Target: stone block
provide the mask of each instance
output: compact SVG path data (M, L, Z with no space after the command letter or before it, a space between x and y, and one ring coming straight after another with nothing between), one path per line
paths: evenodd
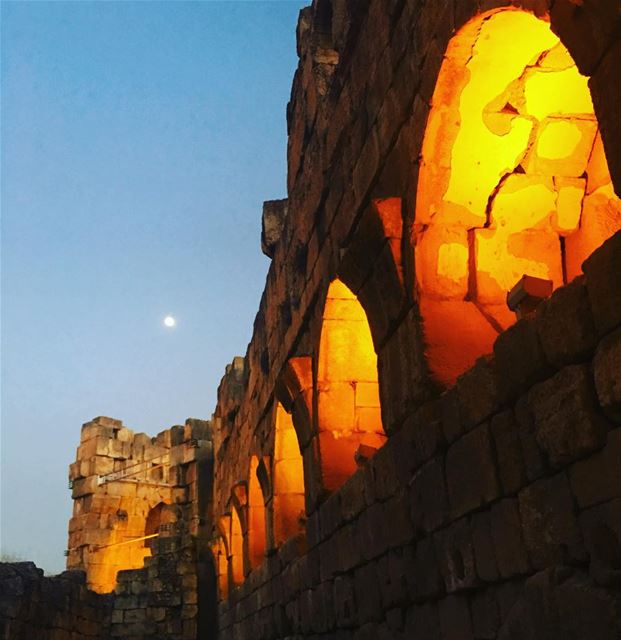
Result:
M474 637L478 640L496 640L500 624L500 620L498 606L492 589L488 589L475 593L470 600L470 608Z
M439 565L447 593L452 593L474 587L478 582L472 538L470 527L465 518L434 534L433 538Z
M382 605L377 568L375 562L370 562L357 569L354 575L354 584L355 598L358 609L358 620L360 624L371 622L380 622L383 616Z
M444 583L441 575L432 536L429 536L418 542L415 549L414 558L414 565L415 569L411 586L411 591L415 601L421 601L436 597L442 593L444 589Z
M416 472L410 483L411 516L415 531L419 534L433 532L447 522L449 518L448 497L446 486L444 468L444 461L442 457L436 457L425 464Z
M621 324L621 231L617 233L609 239L586 260L583 266L587 279L587 289L592 312L596 327L600 335L604 335Z
M597 342L597 335L590 308L586 286L583 278L578 278L566 286L557 289L549 299L543 302L537 311L536 322L540 340L545 356L548 362L558 368L570 364L582 362L589 358L593 351Z
M491 531L496 559L500 576L506 579L514 576L528 573L530 569L526 550L522 538L522 532L517 499L504 499L494 504L491 509L490 517Z
M567 478L563 472L555 476L540 480L522 490L519 495L519 509L523 538L531 565L536 569L541 569L568 561L583 561L585 557L583 541L577 522L574 503Z
M436 603L426 603L419 605L413 605L408 608L406 616L406 631L408 638L423 638L426 640L441 640L440 625L438 607Z
M616 422L621 422L621 329L618 329L603 339L597 349L593 363L594 377L599 403L606 414Z
M546 470L547 466L544 454L537 441L536 434L536 427L533 413L528 401L528 396L526 395L520 398L515 406L515 416L524 464L525 472L527 480L531 482L541 477Z
M491 530L491 517L489 511L481 511L473 515L471 519L472 542L475 560L477 574L480 579L487 582L493 582L498 580L499 574Z
M465 429L469 429L479 424L489 417L497 408L500 402L499 388L496 373L492 359L488 357L481 357L476 362L474 366L458 378L456 385L460 409L461 424Z
M608 587L621 584L621 500L617 499L610 502L594 507L583 512L579 518L580 526L590 560L589 573L596 583Z
M451 595L438 602L441 633L442 640L474 640L471 617L467 597L454 595Z
M401 491L388 500L384 504L384 513L385 523L391 524L382 528L382 537L384 537L389 548L396 548L410 543L414 537L414 529L410 515L409 500L409 496L406 491Z
M511 399L516 397L535 383L545 378L550 372L550 366L547 364L535 322L527 319L522 319L498 336L494 346L495 363L499 381L501 397Z
M407 604L410 600L409 584L415 568L413 549L408 546L401 549L393 550L381 557L377 562L378 583L380 588L381 600L384 611Z
M534 387L529 394L529 402L534 416L537 442L546 453L552 466L560 467L601 447L606 442L607 424L596 411L595 391L588 365L571 365L563 369L552 378Z
M456 386L443 393L439 400L439 406L440 416L444 438L448 444L453 442L464 432L464 428L461 417L461 411L458 393Z
M354 627L357 621L357 611L354 590L354 584L352 578L348 576L338 576L334 581L334 600L336 623L339 628L349 628Z
M596 453L589 458L575 463L569 471L572 491L580 508L586 508L621 496L621 466L619 462L621 458L621 427L608 433L606 444L602 450Z
M499 479L502 486L503 494L508 495L514 493L520 489L526 482L526 471L519 434L519 429L513 410L508 410L494 416L490 423L490 430L497 458Z
M498 497L500 491L496 471L488 425L484 424L464 435L448 449L446 460L446 472L450 507L454 517L459 517L478 507L487 503Z
M396 473L396 467L393 453L395 448L388 443L380 449L372 459L370 463L374 468L375 484L375 495L377 500L383 501L394 495L397 491L400 485Z

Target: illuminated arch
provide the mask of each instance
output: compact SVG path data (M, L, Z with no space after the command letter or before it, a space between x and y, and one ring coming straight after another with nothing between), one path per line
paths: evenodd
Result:
M304 531L305 525L305 490L303 461L292 417L284 408L281 403L277 401L275 415L275 434L272 479L272 511L274 543L277 547L295 535Z
M377 359L369 326L364 309L349 288L337 279L330 284L323 315L317 370L317 418L322 477L324 489L331 491L339 487L356 469L355 454L361 444L376 449L382 446L386 439L382 424L377 367Z
M261 565L265 557L266 547L266 513L264 497L257 473L259 462L257 456L252 456L250 461L248 485L248 530L247 534L248 542L248 556L250 568L255 568Z
M422 151L414 229L417 294L424 325L428 362L435 379L449 385L481 355L490 352L497 334L515 321L505 304L506 294L524 274L551 280L555 288L580 275L582 261L621 225L621 208L613 190L586 77L580 75L567 50L545 22L521 10L506 9L489 12L470 21L449 43L434 94Z

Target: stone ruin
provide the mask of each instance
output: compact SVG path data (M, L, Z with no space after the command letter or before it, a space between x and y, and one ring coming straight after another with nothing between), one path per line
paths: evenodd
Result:
M300 14L297 33L299 63L288 108L288 199L265 202L261 247L272 260L248 352L226 368L211 421L190 420L153 438L132 432L115 419L99 417L84 425L75 463L69 468L75 509L69 525L68 572L47 579L30 563L0 565L0 631L11 640L145 639L532 640L612 640L621 638L621 184L621 3L613 0L317 0Z

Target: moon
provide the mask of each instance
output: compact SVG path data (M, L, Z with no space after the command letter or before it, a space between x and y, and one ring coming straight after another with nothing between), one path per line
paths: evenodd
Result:
M176 319L173 316L169 315L164 318L163 323L167 328L171 328L175 327L177 323Z

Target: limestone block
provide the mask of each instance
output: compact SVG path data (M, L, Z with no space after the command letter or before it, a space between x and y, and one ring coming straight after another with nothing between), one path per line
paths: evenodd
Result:
M608 416L617 422L621 422L621 328L603 339L597 349L593 364L595 384L600 405Z
M514 576L528 573L530 569L528 561L526 549L522 540L520 519L517 499L505 499L494 504L491 509L491 531L495 553L499 571L501 577L506 579Z
M465 640L474 640L471 618L467 598L464 596L451 595L441 600L438 605L439 609L440 626L442 633L442 638L448 640L459 638Z
M415 474L410 482L411 516L416 532L421 533L430 533L446 523L449 517L448 496L446 486L444 468L444 462L442 457L436 457L421 467Z
M593 316L597 330L601 336L621 324L621 230L608 240L587 259L583 266L587 279L587 288Z
M493 441L498 463L498 473L504 494L514 493L524 485L526 480L526 472L518 426L513 410L508 410L493 417L490 423L490 430Z
M472 534L468 522L465 518L436 533L433 537L440 569L448 594L474 587L478 582L474 551L472 541Z
M528 397L534 415L537 442L546 453L552 466L561 466L586 454L604 445L606 440L607 425L605 421L596 411L595 392L589 368L585 365L571 365L563 369L552 378L532 388Z
M261 247L264 254L273 259L278 242L280 239L286 216L288 212L288 200L279 200L267 201L263 203L262 227L261 240Z
M550 370L541 345L535 323L524 318L498 336L494 346L495 363L501 386L501 392L508 398L514 397L548 374Z
M484 424L464 435L449 448L446 458L446 470L449 500L452 513L454 517L459 517L499 496L499 488L488 425Z
M619 566L619 550L621 543L621 500L617 499L584 511L579 518L580 525L590 559L589 573L598 584L609 587L618 583L621 578L621 570Z
M585 554L582 539L574 511L574 505L567 478L563 472L555 476L537 481L520 492L518 499L523 538L531 565L538 570L571 560L584 560Z
M550 298L542 303L537 311L536 322L540 340L547 361L559 368L567 364L583 361L591 354L595 346L597 339L594 323L591 314L587 291L583 278L578 278L568 285L556 290Z
M621 497L621 467L619 463L621 456L621 429L617 428L609 433L604 448L589 458L575 463L570 470L570 477L572 490L581 508L589 507L598 503Z
M88 477L76 480L73 484L72 495L73 498L78 498L86 495L95 493L98 489L98 476L93 475Z
M489 417L497 408L500 403L500 392L493 362L490 358L482 357L476 361L475 366L459 377L456 385L460 406L460 416L462 424L467 430L479 424Z
M489 511L481 511L473 515L470 522L472 534L472 542L476 567L476 572L480 580L488 582L493 582L498 580L499 575L492 536L491 529L491 517Z

